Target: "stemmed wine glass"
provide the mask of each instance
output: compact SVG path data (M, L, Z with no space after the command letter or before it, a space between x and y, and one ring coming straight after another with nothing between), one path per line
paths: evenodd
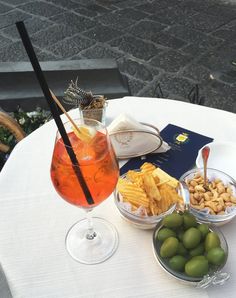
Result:
M118 245L118 234L115 228L112 224L101 218L97 217L92 218L90 214L92 209L109 197L115 188L119 175L119 169L115 154L113 149L106 129L104 125L96 120L86 118L74 120L79 130L75 130L70 121L64 124L64 125L78 163L72 163L59 132L57 132L51 164L51 179L56 190L63 199L72 204L85 210L87 216L73 225L68 232L66 238L66 247L70 255L76 260L82 263L89 264L94 264L102 262L109 258L115 252ZM76 172L78 166L89 191L89 197L85 193Z

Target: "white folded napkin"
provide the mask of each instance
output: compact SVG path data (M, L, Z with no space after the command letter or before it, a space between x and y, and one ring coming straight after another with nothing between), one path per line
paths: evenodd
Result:
M164 141L163 141L158 132L152 128L146 125L141 124L130 116L126 114L120 114L117 118L113 120L111 124L107 127L114 149L118 157L122 158L135 156L144 155L148 153L160 153L168 151L171 147ZM125 132L130 129L133 130L138 130L145 131L151 133L139 132Z

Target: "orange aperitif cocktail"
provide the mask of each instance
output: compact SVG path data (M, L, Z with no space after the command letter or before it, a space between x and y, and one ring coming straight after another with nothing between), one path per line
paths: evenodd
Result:
M94 136L90 140L86 141L81 140L74 132L69 132L69 139L76 155L83 176L92 196L94 204L89 206L74 170L71 166L71 162L64 145L61 139L58 139L55 145L52 161L51 170L51 177L55 188L62 198L72 204L82 207L88 208L96 206L109 196L115 188L119 174L117 162L112 148L110 142L108 142L107 135L101 132L96 132Z
M56 190L61 197L68 202L86 211L87 218L81 220L73 226L69 231L66 238L66 245L67 249L73 258L83 263L90 264L100 263L105 260L113 254L117 247L118 241L118 236L114 227L104 219L97 217L92 219L90 216L90 211L110 196L115 188L119 175L119 169L115 154L106 129L104 125L96 120L88 119L76 120L77 128L76 131L70 122L64 124L70 143L70 149L72 149L76 157L76 162L72 162L68 154L68 146L65 146L59 132L57 134L51 164L51 179ZM89 191L87 194L81 183L81 175Z

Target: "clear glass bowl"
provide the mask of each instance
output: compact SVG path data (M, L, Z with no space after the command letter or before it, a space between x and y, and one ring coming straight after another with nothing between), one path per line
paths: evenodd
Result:
M201 288L206 288L210 285L221 285L225 283L229 279L230 275L227 273L221 271L225 265L227 261L228 255L228 245L226 240L222 232L215 226L209 225L210 231L217 233L220 239L222 249L224 249L226 256L225 261L222 265L216 266L211 266L208 274L202 277L191 277L187 275L183 272L179 272L175 271L169 267L168 260L161 257L160 254L160 249L162 242L158 241L156 236L159 231L164 225L157 225L154 231L153 236L153 249L154 255L157 261L164 271L177 280L190 285Z
M196 209L190 206L190 212L201 222L213 224L220 226L225 224L232 220L236 215L236 206L231 207L227 207L226 210L225 214L220 215L218 214L211 214L209 213L209 209L207 207L201 210ZM225 185L229 185L231 187L233 196L236 197L236 182L232 177L225 173L219 170L211 168L207 168L207 178L211 181L217 178L221 179L222 181ZM195 168L185 173L180 177L180 181L182 181L186 182L190 180L192 180L195 175L195 174L200 173L203 177L204 169L202 168Z
M126 206L122 201L121 196L118 190L116 188L114 197L115 199L115 204L122 217L128 222L134 226L134 227L142 229L153 229L166 215L170 214L175 210L176 206L176 204L171 205L171 207L165 212L158 215L152 216L141 215L137 215L128 210ZM126 175L127 174L125 174L120 177L125 179Z

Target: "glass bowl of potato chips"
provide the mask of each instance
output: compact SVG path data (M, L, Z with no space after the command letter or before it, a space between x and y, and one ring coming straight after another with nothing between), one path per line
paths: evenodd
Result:
M196 168L187 172L180 177L180 181L184 181L187 185L189 191L190 199L190 206L191 212L195 215L198 220L202 222L211 223L217 225L223 225L227 223L233 219L236 215L236 181L231 177L227 174L219 170L211 168L207 168L207 185L204 184L204 168Z
M175 209L177 204L183 200L178 193L179 182L161 169L150 163L145 162L140 168L141 169L130 170L119 178L115 192L115 203L122 217L134 226L141 229L153 229L162 218L168 214L172 213Z

